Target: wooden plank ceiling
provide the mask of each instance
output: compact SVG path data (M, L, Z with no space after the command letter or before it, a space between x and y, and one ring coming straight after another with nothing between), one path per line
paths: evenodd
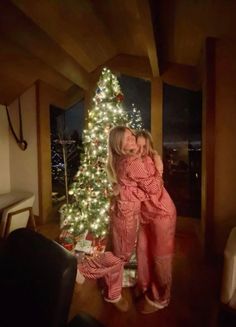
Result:
M38 79L42 80L63 92L68 92L77 88L79 91L88 89L91 74L100 66L109 65L124 73L147 78L159 75L162 63L169 62L193 66L198 64L205 38L209 36L235 38L236 30L235 26L236 18L236 1L230 0L120 0L0 0L0 104L9 103L22 93Z
M129 62L132 58L137 61L137 58L141 58L150 71L150 75L158 75L157 56L152 28L148 0L132 0L126 1L114 0L110 1L102 0L98 1L88 0L42 0L38 1L26 0L0 0L0 103L8 103L18 96L37 80L40 79L65 93L76 85L84 90L88 89L90 74L100 66L118 57ZM140 10L145 10L146 20L141 14Z
M152 11L158 28L157 32L161 44L158 45L159 60L174 63L193 66L198 65L203 49L206 37L225 38L236 41L236 0L150 0Z

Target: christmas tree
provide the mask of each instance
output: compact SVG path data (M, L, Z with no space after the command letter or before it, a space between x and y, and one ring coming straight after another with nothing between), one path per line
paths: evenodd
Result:
M130 112L129 113L129 124L130 128L134 129L134 130L138 131L143 129L143 124L142 120L141 111L139 109L138 110L134 104L132 104L132 108Z
M73 199L72 203L64 205L61 209L62 228L68 230L72 235L76 236L88 231L96 238L101 238L106 235L109 218L108 214L110 198L112 194L112 188L107 176L106 170L108 133L110 128L117 125L124 125L128 126L129 122L128 114L123 110L122 105L123 96L116 76L112 74L109 69L104 68L98 83L94 98L92 107L88 114L88 129L84 130L83 139L83 144L84 152L81 158L79 169L70 188L69 193Z

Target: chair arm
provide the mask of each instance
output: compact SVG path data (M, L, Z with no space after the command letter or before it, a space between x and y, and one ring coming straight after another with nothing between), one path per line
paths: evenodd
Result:
M95 318L93 317L87 313L82 312L78 314L67 324L67 327L105 327L102 323Z

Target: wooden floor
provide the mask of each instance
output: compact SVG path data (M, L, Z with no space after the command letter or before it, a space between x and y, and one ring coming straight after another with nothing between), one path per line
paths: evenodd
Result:
M171 327L177 326L184 327L200 327L205 326L213 327L218 326L218 315L222 265L218 263L208 262L203 257L200 244L195 232L190 229L179 231L177 228L176 243L176 250L174 259L173 274L173 278L172 299L169 307L152 314L146 315L141 314L136 310L133 289L129 288L124 289L123 293L130 303L130 310L126 313L119 312L112 304L104 302L101 294L96 282L91 281L87 281L81 286L76 283L70 311L70 319L78 313L83 312L89 313L103 323L106 327L121 327L119 326L136 327L146 326ZM53 225L41 229L42 233L49 236L54 237L58 231L58 227Z

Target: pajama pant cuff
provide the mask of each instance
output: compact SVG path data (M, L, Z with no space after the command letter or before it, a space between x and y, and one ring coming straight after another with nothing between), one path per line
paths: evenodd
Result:
M120 301L122 297L121 295L116 299L110 299L104 298L104 299L106 302L115 303Z
M159 309L162 309L168 305L168 303L169 302L165 301L162 303L155 302L149 299L147 295L148 294L145 294L145 298L148 303L153 306Z

